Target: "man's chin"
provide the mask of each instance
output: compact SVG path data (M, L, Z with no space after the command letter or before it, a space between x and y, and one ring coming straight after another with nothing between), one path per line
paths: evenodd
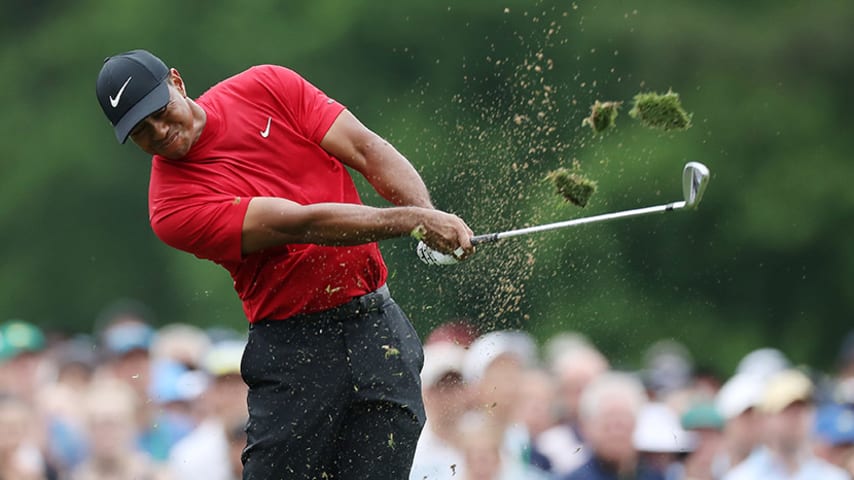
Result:
M159 155L170 160L179 160L185 157L189 148L186 148L176 140L175 144L166 149L158 151L158 155Z

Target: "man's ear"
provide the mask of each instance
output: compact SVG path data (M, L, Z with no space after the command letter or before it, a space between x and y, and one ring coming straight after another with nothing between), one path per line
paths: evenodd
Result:
M177 69L171 67L169 75L172 85L180 92L183 97L187 97L185 85L181 76Z

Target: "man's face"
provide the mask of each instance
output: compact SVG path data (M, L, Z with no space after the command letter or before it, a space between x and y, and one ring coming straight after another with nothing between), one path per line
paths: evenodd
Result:
M459 418L470 406L470 392L459 373L455 372L449 372L433 385L426 387L423 392L425 407L429 416L439 423L456 422Z
M511 354L502 354L492 361L486 369L480 382L478 388L479 393L477 401L488 408L501 419L508 420L510 415L514 413L520 397L519 387L522 377L522 366L517 358Z
M622 462L632 458L636 454L632 441L636 420L634 409L630 403L622 398L609 398L599 406L597 414L591 418L583 419L582 426L591 446L598 456L604 460L614 462Z
M773 442L786 451L794 451L800 448L808 442L814 419L814 408L810 403L802 401L796 401L784 408L780 413L767 415L767 428Z
M728 442L732 444L734 448L741 450L751 450L760 440L760 434L763 430L762 423L763 417L751 407L737 416L727 420L724 431Z
M185 156L197 138L200 131L196 125L191 102L186 96L184 85L177 71L173 70L170 76L169 85L170 99L166 106L154 112L137 124L130 132L130 137L137 146L147 153L153 155L159 155L169 159L177 160Z

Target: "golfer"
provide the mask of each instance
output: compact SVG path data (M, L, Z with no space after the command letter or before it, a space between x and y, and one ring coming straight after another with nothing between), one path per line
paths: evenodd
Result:
M426 187L414 168L397 150L358 121L345 107L287 68L269 65L256 66L216 84L195 100L189 98L181 74L147 51L134 50L106 58L97 80L96 95L120 142L130 139L152 157L149 193L149 218L154 232L166 244L220 264L230 272L250 325L248 343L242 359L241 375L249 387L247 445L243 453L244 479L407 479L418 436L425 421L419 379L423 358L420 339L386 287L387 270L375 241L414 234L434 249L464 258L472 253L471 230L459 217L433 209ZM363 205L346 166L362 174L378 193L397 207L375 208Z

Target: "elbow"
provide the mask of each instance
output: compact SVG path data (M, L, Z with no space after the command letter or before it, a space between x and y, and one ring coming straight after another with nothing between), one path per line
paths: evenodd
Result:
M350 161L348 164L365 176L370 176L370 172L383 160L384 151L391 145L380 137L376 135L373 135L355 144Z
M303 243L311 224L310 218L304 208L293 203L279 199L256 197L251 202L242 226L242 234L244 250L256 250L271 246L289 243Z

